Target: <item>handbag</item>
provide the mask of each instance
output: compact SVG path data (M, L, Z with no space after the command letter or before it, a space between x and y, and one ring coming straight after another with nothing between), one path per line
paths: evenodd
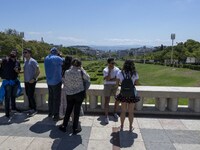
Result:
M81 71L81 74L83 82L84 89L85 91L88 90L91 84L92 83L88 80L85 80L83 77L83 71Z

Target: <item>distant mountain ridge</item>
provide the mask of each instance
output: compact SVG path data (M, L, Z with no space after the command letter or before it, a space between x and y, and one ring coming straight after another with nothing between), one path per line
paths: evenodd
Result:
M105 46L101 45L103 46L93 45L73 45L75 46L70 46L68 47L72 47L80 49L94 50L107 51L113 51L124 50L128 50L134 48L132 49L139 48L143 48L144 46L145 45L123 45L109 46ZM153 48L153 46L145 46L147 48Z
M145 45L123 45L109 46L102 46L90 45L89 47L99 50L109 51L110 49L111 51L124 50L134 48L139 48L144 46ZM145 46L147 47L153 47L151 46Z

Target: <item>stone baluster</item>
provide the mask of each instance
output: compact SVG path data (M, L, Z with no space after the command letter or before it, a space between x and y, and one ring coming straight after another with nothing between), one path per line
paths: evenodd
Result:
M192 98L189 98L188 107L190 110L194 110L194 100L196 99Z
M155 107L160 111L165 111L166 105L166 98L162 97L158 98L156 98L155 103Z
M29 104L27 95L24 93L24 107L23 105L24 108L22 109L28 109L29 108Z
M139 111L143 109L143 105L144 97L141 97L139 102L136 103L135 108L138 112Z
M178 107L178 99L176 98L168 98L167 101L167 107L169 110L174 112L177 111Z
M97 106L97 96L94 95L90 95L89 98L90 107L91 109L95 109Z
M200 97L199 99L195 99L194 102L194 112L200 112Z
M103 96L101 96L101 109L104 109L105 107L105 97Z
M42 94L36 92L34 96L35 96L36 103L37 109L40 108L42 108L42 97L41 99L42 95Z

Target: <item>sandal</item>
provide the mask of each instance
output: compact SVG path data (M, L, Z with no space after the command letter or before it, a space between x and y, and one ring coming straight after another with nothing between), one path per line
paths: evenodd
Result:
M133 126L130 126L129 129L130 133L131 132L134 130Z

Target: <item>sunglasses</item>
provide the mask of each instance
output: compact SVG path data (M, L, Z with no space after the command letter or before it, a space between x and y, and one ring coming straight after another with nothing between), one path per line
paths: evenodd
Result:
M26 54L28 52L23 52L23 54Z
M109 63L113 65L116 63L114 62Z

